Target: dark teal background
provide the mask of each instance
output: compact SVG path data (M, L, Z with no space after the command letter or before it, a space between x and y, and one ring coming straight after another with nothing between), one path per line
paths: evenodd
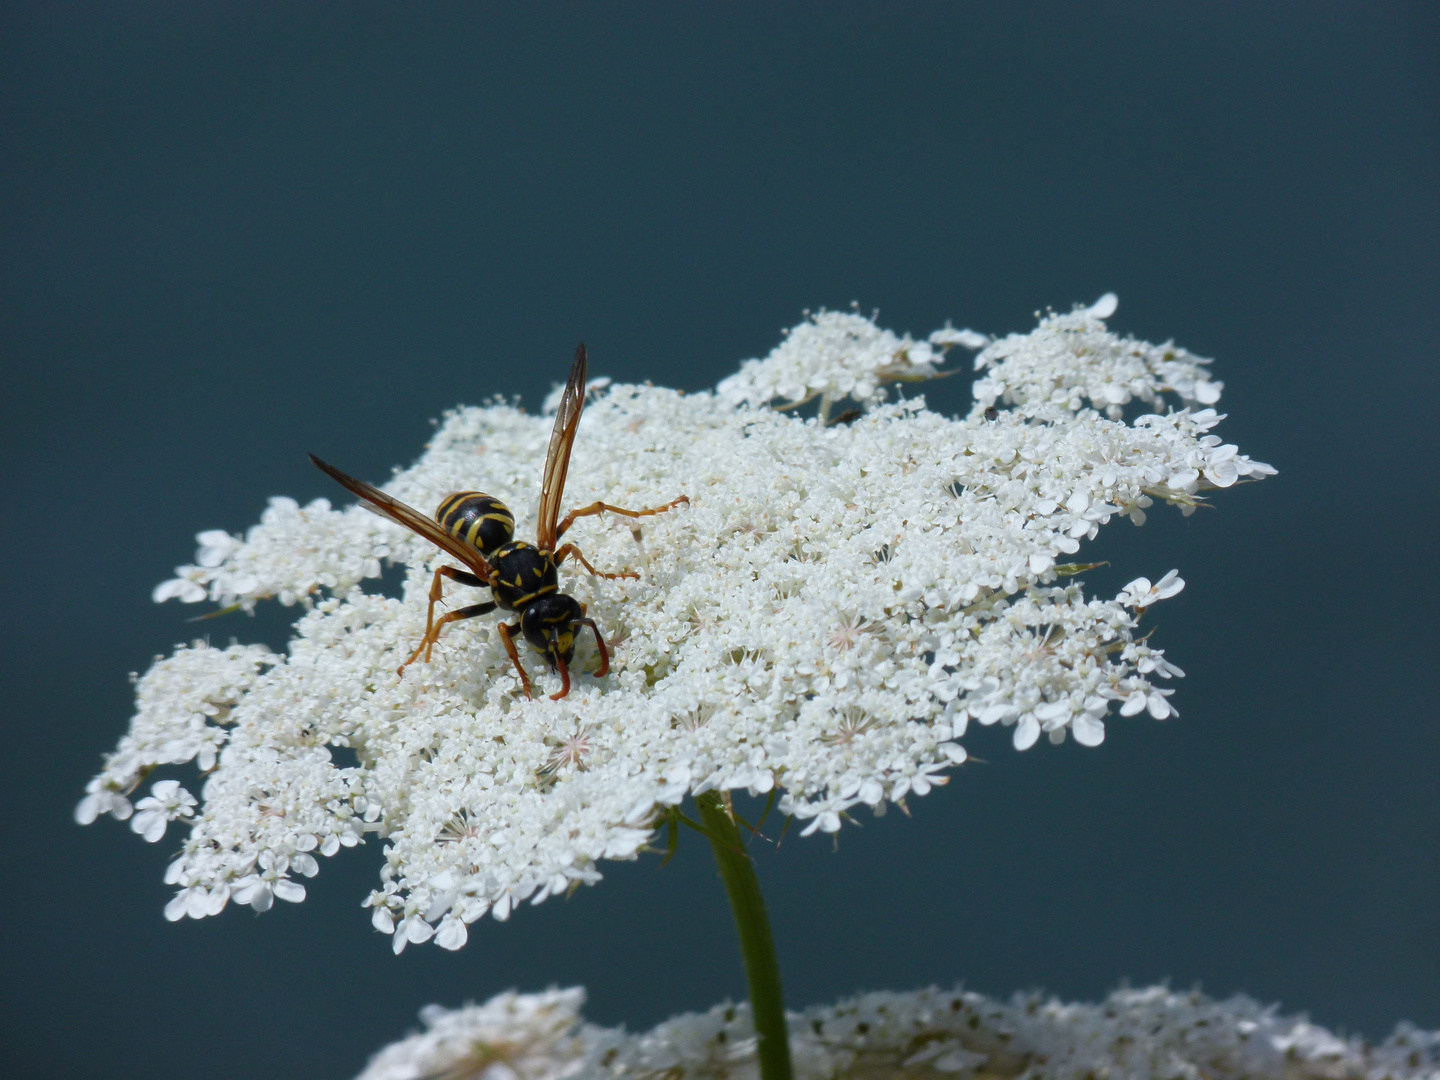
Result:
M889 327L922 335L950 320L991 333L1029 329L1035 311L1119 292L1114 328L1217 357L1228 439L1281 472L1188 519L1161 508L1142 531L1119 522L1091 550L1118 565L1088 579L1099 590L1179 566L1190 587L1158 612L1160 642L1183 669L1176 721L1114 720L1104 747L1010 750L1006 731L966 740L983 760L901 814L759 857L792 1005L956 979L993 994L1037 986L1092 999L1126 979L1274 999L1327 1025L1381 1037L1401 1017L1440 1027L1440 744L1436 708L1437 364L1440 360L1440 25L1435 4L662 5L6 4L0 14L0 340L3 463L5 906L0 932L0 1054L11 1077L348 1077L430 1003L583 982L594 1020L637 1027L744 992L728 914L705 846L688 842L673 863L607 864L602 885L476 928L458 956L425 946L395 959L358 904L376 879L377 844L325 863L305 904L170 926L161 876L177 836L151 847L112 822L77 828L72 806L131 715L129 673L188 636L283 642L286 611L192 627L194 610L148 601L204 528L245 529L273 494L338 496L304 458L311 449L372 480L415 458L441 410L503 392L536 405L584 338L596 373L699 389L773 346L804 309L858 302ZM964 377L932 390L937 407L966 408Z

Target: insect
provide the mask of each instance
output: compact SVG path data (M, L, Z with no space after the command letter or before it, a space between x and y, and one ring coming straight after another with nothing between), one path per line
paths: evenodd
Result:
M586 606L558 589L558 567L572 556L592 575L610 579L639 577L635 572L605 573L596 570L573 543L555 546L577 519L608 512L636 519L662 513L690 501L683 495L661 506L636 511L596 502L560 517L561 501L586 392L587 350L579 344L557 413L543 471L536 544L513 539L514 517L502 501L481 492L466 491L449 495L438 505L433 520L373 486L352 477L311 454L313 463L381 514L426 538L467 567L441 566L434 572L424 638L399 670L400 675L423 654L427 663L443 628L449 623L484 615L498 608L517 615L515 622L498 624L498 631L528 698L535 696L515 644L518 634L561 676L562 688L550 698L558 701L571 691L569 664L582 626L593 631L601 659L594 676L602 679L609 671L609 652L596 622L586 616ZM467 586L491 589L493 600L452 610L436 620L434 607L443 597L444 578Z

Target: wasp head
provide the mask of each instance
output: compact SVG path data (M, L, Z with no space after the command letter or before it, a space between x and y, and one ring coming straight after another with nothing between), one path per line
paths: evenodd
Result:
M533 649L544 656L551 669L558 669L562 663L568 664L573 655L577 636L584 618L584 608L573 598L565 594L553 593L539 598L527 605L521 615L521 626L524 637Z

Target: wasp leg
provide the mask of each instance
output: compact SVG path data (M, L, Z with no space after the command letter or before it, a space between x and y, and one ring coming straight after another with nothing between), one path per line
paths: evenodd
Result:
M552 559L558 567L570 555L575 556L585 569L592 575L608 579L618 579L623 578L638 579L640 575L635 572L618 572L610 573L597 571L583 555L578 547L573 544L566 544L557 551Z
M586 618L579 620L581 624L589 626L592 630L595 636L601 659L600 668L593 674L597 678L602 678L608 674L610 666L608 648L594 620Z
M568 695L571 687L570 677L567 665L562 657L556 656L555 658L557 666L562 678L562 688L558 693L549 695L550 700L559 700Z
M565 516L557 527L556 538L561 537L578 518L609 512L632 518L658 515L690 501L687 496L683 495L662 506L635 511L600 502L594 503L581 509L572 511Z
M416 661L423 650L425 662L430 662L433 645L437 642L443 627L449 623L483 615L495 610L498 605L491 601L460 608L446 614L434 624L410 658L397 670L397 674L403 674L404 669Z
M415 662L423 649L426 653L426 662L430 657L427 645L431 645L439 637L433 614L435 605L443 598L443 590L442 579L447 577L461 584L474 587L485 587L489 584L472 574L454 567L442 566L435 571L430 592L427 613L427 624L425 634L420 644L412 655L398 670L403 673L404 668ZM474 616L485 612L474 611Z
M498 625L498 631L508 654L519 675L527 697L533 699L533 693L530 681L522 665L512 636L521 632L521 625L518 620L515 624L508 624L502 623Z

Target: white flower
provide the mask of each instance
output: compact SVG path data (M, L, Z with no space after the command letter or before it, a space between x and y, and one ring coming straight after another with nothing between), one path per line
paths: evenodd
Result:
M153 602L161 603L171 599L178 599L185 603L194 603L205 599L209 591L195 579L203 576L203 568L199 566L177 568L177 577L163 582L156 586L152 592Z
M255 682L260 671L281 659L262 647L233 645L222 650L197 642L190 648L179 648L171 658L159 659L138 683L136 715L116 750L106 757L104 770L87 785L87 796L76 809L76 818L84 825L107 813L119 820L127 820L133 809L127 796L157 766L183 764L198 758L202 770L207 772L215 766L218 749L226 742L230 725L234 723L232 712Z
M201 567L211 568L219 566L244 545L243 541L221 530L209 530L198 534L196 538L200 546L197 552L196 561Z
M302 902L306 895L306 887L286 877L292 862L291 857L273 850L263 850L256 860L258 870L226 884L231 886L231 896L237 903L248 904L258 912L269 910L275 897L293 903Z
M431 1005L420 1012L426 1030L386 1047L370 1061L358 1080L482 1080L558 1080L575 1075L590 1054L605 1040L598 1029L583 1024L579 1012L584 1000L584 991L576 988L535 994L502 993L481 1005L470 1004L454 1011Z
M724 402L763 405L781 398L783 409L800 405L817 397L821 398L820 415L826 417L831 404L848 396L864 406L884 400L883 384L894 381L920 381L935 376L946 349L955 343L974 349L985 340L971 331L939 330L923 343L882 330L864 316L823 310L787 333L787 339L764 360L745 360L739 373L721 381L716 391Z
M163 837L169 821L193 816L193 809L197 804L196 799L175 780L160 780L152 786L151 795L139 801L135 807L136 812L131 822L131 829L149 842L156 842Z
M1140 577L1127 584L1117 598L1120 603L1140 609L1146 608L1156 602L1176 595L1184 589L1185 581L1178 577L1178 571L1172 569L1158 582L1152 585L1148 578Z
M166 916L203 918L236 901L259 910L301 897L320 860L371 836L385 845L380 887L366 903L396 950L429 940L456 949L468 939L467 925L599 880L600 860L636 858L670 806L709 790L772 794L805 834L834 832L863 805L877 814L946 780L971 721L1011 726L1014 744L1103 741L1107 714L1171 716L1170 691L1151 684L1181 674L1136 629L1144 607L1183 586L1173 572L1154 585L1139 577L1114 601L1088 597L1069 564L1102 527L1160 499L1190 510L1217 460L1254 479L1274 470L1208 440L1219 414L1174 407L1213 383L1184 350L1115 338L1098 319L1103 306L1044 318L1036 330L985 345L975 408L963 419L934 414L918 399L881 403L879 384L933 372L940 348L980 343L952 329L917 344L855 315L819 314L712 394L610 384L583 413L565 501L643 507L688 495L688 507L645 520L643 550L627 522L586 517L567 534L600 569L638 569L638 580L594 578L567 562L561 585L583 603L613 647L609 675L592 678L599 659L587 635L573 663L574 689L561 701L525 698L491 616L451 625L428 662L395 673L422 636L433 569L447 560L425 540L364 509L275 498L243 539L203 532L197 563L177 575L221 604L249 608L268 596L304 608L285 656L255 646L182 647L139 679L136 718L75 812L78 820L130 814L129 796L149 773L195 761L205 774L198 813L155 790L139 832L184 818L191 833L166 877L178 890ZM518 537L528 537L551 423L500 403L449 413L421 460L386 485L398 497L428 511L448 492L482 487L520 515ZM834 426L762 403L850 394L868 410ZM361 590L387 557L408 566L403 601ZM1126 395L1153 409L1127 422L1110 407ZM451 609L488 596L454 584L445 593Z
M1175 692L1171 689L1148 689L1141 687L1134 690L1125 698L1119 714L1126 717L1135 715L1147 710L1154 719L1161 720L1178 713L1166 699Z
M1124 407L1135 399L1156 410L1166 392L1172 392L1187 404L1214 405L1219 399L1224 384L1212 381L1206 368L1211 362L1168 343L1158 346L1109 334L1102 321L1119 306L1114 294L1106 294L1092 307L1043 320L1039 329L1028 335L1011 335L988 346L975 359L976 370L988 373L975 384L975 396L985 407L1003 402L1031 410L1046 404L1079 411L1087 403L1113 419L1121 419Z
M1110 318L1118 308L1118 296L1112 292L1107 292L1088 308L1086 314L1096 319L1102 320Z
M205 571L221 566L243 546L243 541L221 530L208 530L197 535L198 547L196 557L196 565L176 568L176 578L163 582L154 589L152 598L156 603L177 598L186 604L204 600L210 593L205 586L209 579Z
M86 786L87 794L76 807L75 818L78 823L84 825L92 824L101 814L108 814L120 821L127 820L133 812L133 807L129 799L119 792L107 786L107 778L103 774L92 779Z
M988 336L969 329L956 330L948 326L932 333L928 337L929 343L944 348L955 345L974 351L984 348L991 340Z
M1193 1078L1272 1080L1440 1080L1440 1031L1425 1031L1403 1023L1379 1045L1339 1035L1241 995L1221 1001L1159 986L1115 991L1101 1003L1072 1003L1030 992L1002 1000L968 991L877 992L788 1014L789 1039L796 1080L860 1080L883 1076L1043 1076L1051 1080ZM358 1080L479 1080L639 1080L658 1077L753 1080L757 1072L756 1040L748 1004L722 1004L703 1013L682 1014L639 1034L587 1024L580 1013L585 993L579 988L534 994L503 993L485 1003L450 1010L434 1004L420 1011L425 1030L392 1044L375 1056Z

